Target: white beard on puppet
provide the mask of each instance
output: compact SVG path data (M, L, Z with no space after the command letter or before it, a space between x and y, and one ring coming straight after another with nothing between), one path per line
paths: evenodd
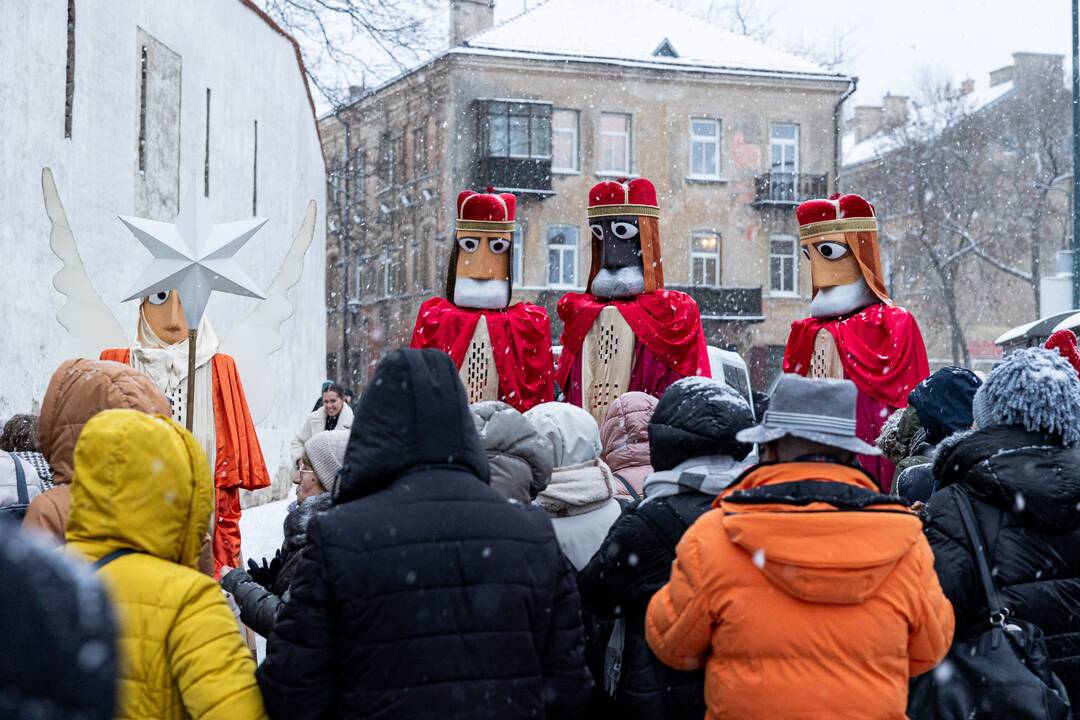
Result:
M844 316L880 301L862 277L856 281L848 284L819 289L811 303L810 310L811 316L815 318L827 318Z
M509 281L504 280L478 280L470 278L459 277L455 279L453 303L460 307L476 309L505 309L509 303L510 297Z
M591 286L591 292L594 296L608 298L627 298L636 296L644 293L644 277L642 268L638 266L626 266L613 271L607 268L601 268L593 279Z

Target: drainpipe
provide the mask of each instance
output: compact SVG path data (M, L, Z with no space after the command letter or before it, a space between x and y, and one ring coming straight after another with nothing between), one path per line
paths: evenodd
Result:
M841 134L840 130L842 121L842 109L843 103L857 90L858 78L853 76L849 81L849 87L834 106L833 113L833 138L834 142L833 173L833 192L839 192L839 179L841 163Z

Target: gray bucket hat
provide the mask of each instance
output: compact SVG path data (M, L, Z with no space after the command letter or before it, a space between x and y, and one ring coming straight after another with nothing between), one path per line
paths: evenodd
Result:
M795 374L783 374L778 381L767 410L759 425L740 431L736 437L741 442L763 444L788 436L795 437L862 455L875 456L882 455L880 450L856 437L856 410L857 388L848 380L809 379Z

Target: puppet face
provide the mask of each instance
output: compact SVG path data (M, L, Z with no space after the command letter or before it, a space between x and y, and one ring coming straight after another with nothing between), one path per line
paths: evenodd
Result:
M141 306L141 311L147 323L156 335L164 342L171 345L181 342L189 337L182 306L177 289L156 293L143 299Z
M843 232L813 238L802 243L802 253L811 264L812 280L815 291L828 288L853 284L863 279L862 270L850 248Z
M631 297L644 293L644 280L639 220L636 216L599 217L591 223L590 228L594 241L600 244L600 267L592 281L592 294L602 297L617 298Z
M510 250L512 234L507 232L484 232L458 230L457 235L458 246L453 301L457 306L481 309L503 309L509 304Z

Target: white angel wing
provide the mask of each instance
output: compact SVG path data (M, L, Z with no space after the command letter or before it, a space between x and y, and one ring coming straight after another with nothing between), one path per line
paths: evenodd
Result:
M258 303L248 316L221 342L220 351L235 358L253 420L257 424L267 416L272 407L276 385L269 362L269 357L283 346L281 327L293 314L293 306L288 297L287 292L298 283L303 273L305 255L313 240L316 221L316 201L310 200L303 221L278 272L266 293L266 298Z
M97 359L103 349L111 347L126 347L131 343L118 321L90 282L57 190L51 170L47 167L42 169L42 186L46 211L51 223L50 248L63 264L53 278L53 287L66 298L57 315L57 321L69 332L63 347L63 358L79 357Z

